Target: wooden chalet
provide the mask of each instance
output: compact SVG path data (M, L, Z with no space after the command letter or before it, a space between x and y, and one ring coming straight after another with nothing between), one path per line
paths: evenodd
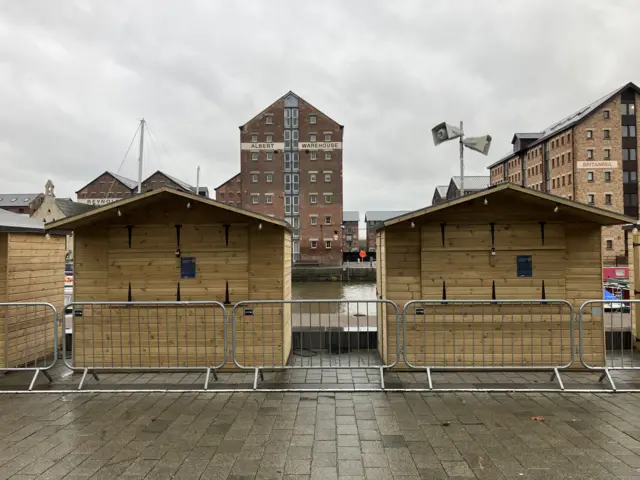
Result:
M601 227L634 222L626 216L512 184L502 184L467 196L385 220L376 233L378 260L377 294L401 307L411 300L498 300L547 299L566 300L574 307L576 315L582 302L603 297L602 272ZM569 315L550 317L542 313L542 308L504 307L451 306L453 305L425 306L424 312L409 308L407 312L407 360L442 366L479 364L477 355L482 355L482 365L550 365L570 357L570 340ZM604 363L603 314L593 309L585 318L585 358L593 365ZM383 359L396 352L395 325L383 310L379 317L380 351ZM574 331L576 346L578 342L576 318ZM554 323L559 318L568 324Z

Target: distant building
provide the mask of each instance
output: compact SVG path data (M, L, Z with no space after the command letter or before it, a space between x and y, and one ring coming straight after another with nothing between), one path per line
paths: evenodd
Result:
M359 250L358 238L359 230L359 211L343 211L342 220L343 253L350 252L358 252Z
M442 185L440 186L436 186L433 197L432 198L432 205L433 205L446 201L446 196L448 188L448 186L446 185Z
M216 200L223 203L238 207L242 207L242 191L241 174L238 173L217 187L215 189Z
M138 192L138 182L134 180L107 171L76 192L78 202L94 205L103 205L133 196ZM161 171L157 171L142 181L142 191L144 192L163 187L167 187L190 193L196 193L196 187L165 173ZM209 192L207 187L202 186L197 193L204 197L208 197Z
M508 153L488 167L492 185L509 182L633 217L638 219L638 131L640 127L640 119L638 115L640 87L630 82L561 119L534 133L515 133L512 139L512 148ZM619 227L604 227L603 232L602 256L604 265L619 265L625 263L629 246L625 236Z
M37 210L32 213L32 218L42 221L43 224L84 213L95 208L94 205L73 201L69 198L55 198L55 187L50 179L45 185L45 191L43 195L43 201ZM67 259L73 258L73 238L68 234L66 242Z
M367 253L376 252L376 242L375 231L384 221L407 213L410 211L369 211L365 213L365 220L367 236L367 241L366 245L367 249Z
M490 176L464 176L464 194L467 195L486 189L490 186ZM447 189L446 196L446 200L451 200L460 197L461 187L461 176L452 176Z
M342 164L343 126L296 94L290 91L260 112L240 127L240 173L216 188L216 200L237 206L263 214L284 219L293 226L292 254L294 262L324 265L341 265L343 240L341 230L343 199Z
M29 215L38 208L44 199L42 194L35 193L25 194L4 194L0 193L0 209L19 214L24 214Z

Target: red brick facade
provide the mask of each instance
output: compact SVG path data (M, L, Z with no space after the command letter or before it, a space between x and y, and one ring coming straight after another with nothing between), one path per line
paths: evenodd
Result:
M125 198L131 197L136 191L133 187L133 180L125 179L132 183L128 185L118 179L111 173L105 172L76 192L78 202L99 205L105 204Z
M241 174L239 173L215 189L217 201L238 207L242 207L242 193Z
M241 157L239 179L242 207L264 214L287 219L295 228L292 248L296 262L326 265L340 265L342 261L342 236L341 231L343 196L342 169L342 153L343 127L290 91L240 128ZM229 181L216 189L216 199L227 202L235 200L229 196ZM238 176L230 180L237 182Z

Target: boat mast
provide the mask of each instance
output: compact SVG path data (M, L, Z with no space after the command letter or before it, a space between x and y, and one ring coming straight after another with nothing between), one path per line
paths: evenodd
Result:
M144 143L144 139L145 121L143 117L140 121L140 135L139 154L138 177L138 192L140 195L142 188L142 179L143 159Z

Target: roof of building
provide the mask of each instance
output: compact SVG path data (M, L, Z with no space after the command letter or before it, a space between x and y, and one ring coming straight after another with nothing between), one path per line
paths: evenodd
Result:
M292 229L291 225L283 219L279 219L219 202L212 199L200 196L190 192L184 192L167 186L156 189L101 206L80 214L73 217L69 217L48 223L45 227L47 231L61 228L72 230L80 226L89 224L98 217L106 214L114 209L122 209L129 205L149 199L153 202L155 196L166 195L177 196L182 197L188 200L242 215L283 227L291 231Z
M252 120L266 112L269 109L276 103L282 99L290 95L296 96L299 100L303 98L291 90L281 96L264 109L260 111L257 115L255 115L241 126L242 127L248 123ZM310 107L312 107L315 112L321 114L331 121L337 124L342 128L344 128L344 126L338 122L334 120L323 112L321 111L313 105L311 105L308 101L304 100Z
M574 219L573 221L580 221L596 223L602 225L616 225L632 223L636 220L623 214L595 207L554 195L535 190L511 183L503 183L468 195L433 205L384 221L382 228L421 217L430 215L462 204L471 203L476 199L483 198L488 201L485 206L489 207L493 204L489 199L496 194L503 198L497 204L504 204L508 202L528 201L529 207L533 204L538 207L542 205L549 208L548 212L557 212L556 207L560 207L563 214L569 213ZM525 204L522 209L526 209Z
M0 208L7 207L23 206L27 206L37 197L43 194L37 193L31 193L29 194L0 194Z
M343 211L342 220L344 222L359 222L359 212L357 211Z
M128 187L132 189L137 188L138 184L139 183L135 180L130 179L126 177L107 171L106 173L107 173L112 176L116 179L124 184Z
M525 133L515 133L511 143L515 142L516 138L525 139L535 139L533 140L540 138L542 135L542 133L538 132L533 133L529 132Z
M238 173L234 175L221 184L214 188L216 189L213 190L217 190L238 177L241 175L241 172L238 172Z
M44 233L44 225L42 221L30 217L26 214L18 214L0 209L0 232L25 232Z
M534 147L548 138L561 132L573 126L581 121L615 96L628 88L632 88L638 93L640 93L640 88L631 81L604 96L596 100L590 104L581 108L575 112L554 123L543 130L537 140L526 147L529 148ZM516 155L512 151L509 155L504 157L490 165L486 168L491 168L501 163L509 157Z
M402 215L409 213L411 211L369 211L365 213L365 222L376 221L383 221Z
M95 206L93 205L75 202L68 198L55 198L54 202L66 217L70 217L86 212L95 208Z
M436 191L442 198L446 197L446 194L448 189L448 185L439 185L441 186L436 186Z
M465 191L476 190L481 190L489 187L490 183L490 176L464 176L464 185ZM454 176L450 179L455 184L456 188L460 189L460 176Z

